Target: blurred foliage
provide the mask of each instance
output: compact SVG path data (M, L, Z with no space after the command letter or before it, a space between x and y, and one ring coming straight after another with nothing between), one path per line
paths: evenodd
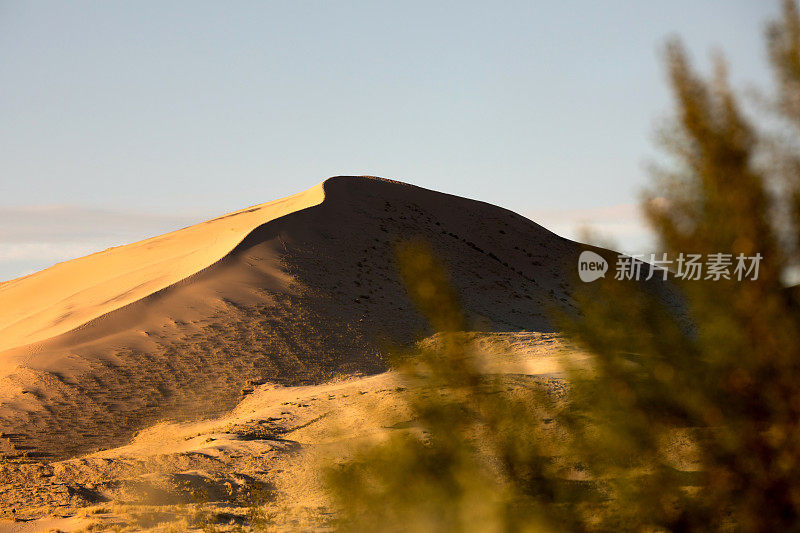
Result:
M361 531L528 531L559 530L561 525L574 522L566 507L559 510L557 502L573 498L569 493L582 491L582 484L565 482L561 467L552 460L554 451L547 446L561 439L543 439L539 436L553 431L546 427L549 414L545 409L556 404L532 378L509 379L482 371L482 353L474 351L461 333L467 328L457 298L447 279L446 270L424 242L407 242L400 246L398 255L400 268L414 301L440 334L437 345L398 358L396 363L406 386L404 395L415 418L414 431L393 433L386 442L362 449L354 461L329 471L328 479L344 516L343 529Z
M417 429L359 451L353 460L330 470L329 483L341 511L344 530L454 531L706 531L800 531L800 310L795 291L782 281L800 264L800 20L794 0L785 0L781 18L768 26L767 43L777 89L769 120L749 118L728 84L724 62L718 57L714 76L707 80L694 71L680 42L667 43L666 61L675 104L673 121L660 138L670 162L657 171L655 184L643 204L664 252L763 256L757 280L671 281L684 309L681 314L664 305L665 292L647 284L607 279L578 286L575 295L580 314L560 317L565 333L593 355L591 368L571 370L567 399L554 398L532 378L515 380L482 372L481 354L459 339L466 326L443 267L422 243L407 243L398 253L402 274L417 305L444 337L439 347L399 361L400 374L411 383L406 397L418 424ZM765 123L776 125L777 132L763 129Z

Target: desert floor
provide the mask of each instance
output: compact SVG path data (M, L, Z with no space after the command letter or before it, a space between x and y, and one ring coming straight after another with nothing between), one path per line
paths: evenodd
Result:
M403 401L406 384L397 372L389 371L375 375L343 378L322 385L285 387L266 383L245 391L238 406L221 416L181 422L165 420L139 432L128 444L49 464L7 459L0 467L3 477L8 480L0 495L4 515L0 523L0 532L139 530L159 531L265 529L272 531L330 530L335 516L322 484L324 468L334 467L360 445L386 437L390 432L415 430ZM491 354L486 372L533 376L550 389L564 388L562 365L567 356L572 363L584 360L580 353L568 348L558 334L549 333L471 333L471 341Z

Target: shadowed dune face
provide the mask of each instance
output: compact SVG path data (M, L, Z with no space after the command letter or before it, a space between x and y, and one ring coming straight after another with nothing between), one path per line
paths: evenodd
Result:
M130 276L118 288L120 303L127 303L56 337L0 353L0 451L11 456L23 452L49 460L126 442L136 430L164 417L183 419L219 413L235 406L245 392L264 381L290 385L319 383L340 375L374 373L385 369L381 348L390 342L405 344L419 337L427 326L410 304L394 264L394 244L402 239L421 238L429 241L447 264L473 329L504 331L551 331L546 315L548 305L571 306L568 280L581 246L561 238L525 218L495 206L376 178L340 177L324 181L324 201L314 203L316 187L282 205L297 208L254 228L238 240L212 265L203 264L221 250L215 243L191 271L176 269L183 278L133 285ZM171 263L183 234L197 238L197 226L130 246L138 250L149 245L148 266L131 265L131 272L162 272L151 265ZM261 206L209 222L213 230L204 234L213 241L216 230L235 234L223 221L280 212ZM90 256L70 267L87 280L93 264ZM95 305L90 313L76 308L76 316L89 316L104 307ZM24 296L21 279L15 291ZM160 259L159 242L167 250ZM109 275L100 280L108 288ZM108 265L102 257L98 269Z

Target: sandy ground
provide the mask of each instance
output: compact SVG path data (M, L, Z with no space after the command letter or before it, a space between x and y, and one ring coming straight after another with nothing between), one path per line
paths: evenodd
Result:
M406 383L392 370L377 375L336 380L322 385L285 387L265 383L246 395L233 410L218 417L189 422L163 421L139 432L129 444L42 466L34 463L7 461L0 470L7 483L0 493L0 504L4 510L0 531L71 531L116 529L166 531L200 530L204 527L266 527L276 531L328 530L334 515L319 478L323 467L347 458L354 446L383 438L392 431L408 431L413 424L404 403ZM467 336L474 345L492 355L486 372L536 376L548 387L563 387L562 369L565 358L573 365L583 360L581 353L568 349L558 335L550 333L472 333ZM437 342L436 337L423 341L423 345Z

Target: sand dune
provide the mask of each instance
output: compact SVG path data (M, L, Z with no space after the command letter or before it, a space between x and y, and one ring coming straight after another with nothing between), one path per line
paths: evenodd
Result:
M492 205L376 178L339 177L285 200L245 210L157 238L69 262L0 287L6 321L3 326L5 344L38 341L0 352L0 453L45 458L62 458L94 449L122 444L141 428L164 417L181 418L217 414L235 406L253 383L271 382L289 385L320 383L337 376L384 371L383 347L387 342L405 344L426 333L426 322L415 312L396 271L393 254L396 241L416 237L428 240L449 266L453 284L461 294L465 311L477 330L544 331L552 329L547 318L548 306L570 306L569 276L581 247L514 213ZM50 319L70 308L69 322L79 327L47 339L40 337L64 328ZM24 312L10 315L6 303L25 302ZM23 332L36 329L34 337L24 337Z

